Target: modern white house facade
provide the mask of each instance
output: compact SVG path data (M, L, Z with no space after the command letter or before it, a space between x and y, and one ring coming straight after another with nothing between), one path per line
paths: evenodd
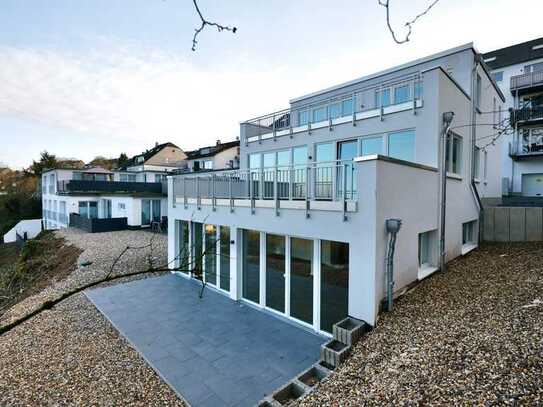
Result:
M116 220L126 218L126 227L148 227L154 222L160 222L167 217L166 176L185 164L186 155L180 148L171 143L156 144L154 148L132 158L125 166L114 171L109 171L99 167L80 170L56 169L45 171L42 175L42 202L44 225L46 229L64 228L70 226L70 214L76 214L85 219L108 219L111 227ZM104 221L102 230L106 231L108 222ZM121 228L119 223L115 228Z
M489 52L484 54L484 59L487 65L492 69L492 73L506 98L505 110L502 118L508 122L502 124L512 127L502 136L504 140L502 144L502 175L505 195L531 197L543 197L543 38L534 40Z
M288 109L243 122L240 127L240 169L218 172L181 174L168 177L168 260L178 275L186 278L201 277L206 284L237 300L290 320L324 334L330 334L334 324L348 315L374 325L387 290L386 262L389 237L385 225L387 219L401 219L402 226L397 236L394 258L394 290L396 294L409 285L437 270L440 258L440 235L444 233L444 254L448 261L477 247L480 199L501 196L499 143L481 149L492 132L491 128L473 125L484 121L483 112L492 110L494 98L503 103L503 97L471 43L292 100ZM441 168L447 168L446 187L446 218L441 229ZM445 149L443 115L455 112Z

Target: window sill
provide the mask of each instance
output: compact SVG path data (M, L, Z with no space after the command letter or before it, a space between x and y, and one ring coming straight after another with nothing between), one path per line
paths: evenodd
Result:
M463 245L462 244L461 254L464 255L470 252L479 246L476 245L478 244L472 243L467 243Z
M455 180L462 181L462 176L454 173L447 172L447 178L453 179Z
M418 270L418 280L421 280L429 276L438 270L439 270L439 268L435 266L429 264L425 264L421 266L420 266Z

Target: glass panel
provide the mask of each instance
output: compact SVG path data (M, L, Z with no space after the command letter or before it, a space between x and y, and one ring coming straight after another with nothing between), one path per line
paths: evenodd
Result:
M298 113L298 121L300 126L305 125L307 125L309 121L309 113L306 109L306 111L302 111Z
M457 137L454 137L453 140L452 162L452 172L456 174L460 174L461 172L461 139Z
M361 140L362 153L363 157L365 155L383 154L383 137L373 137L371 138L366 138Z
M391 104L390 95L390 88L386 88L381 90L376 90L375 95L375 107L377 108L381 107L381 102L383 107L389 106ZM382 99L381 101L381 97L382 95Z
M346 243L322 240L321 246L321 330L331 333L333 324L338 322L348 316L348 295L349 273L349 245Z
M409 85L405 85L397 87L394 90L394 100L396 104L403 103L409 101Z
M419 81L415 83L415 98L418 99L422 98L423 92L423 82L421 81Z
M389 134L389 156L391 157L408 161L414 161L415 153L415 132L411 130L410 131L406 131L394 133Z
M249 168L252 169L257 169L261 167L261 155L260 153L256 153L254 154L250 154L249 157Z
M291 154L291 150L286 150L277 152L277 158L278 174L277 172L278 179L277 183L278 193L278 197L284 199L289 197L289 181L290 175Z
M88 206L86 201L80 201L78 204L79 211L79 215L82 217L88 217Z
M203 224L201 223L193 222L193 234L192 238L193 254L193 259L191 263L193 275L196 279L202 280L203 262L202 263L203 247Z
M352 99L349 99L342 101L342 114L343 116L352 115L353 113L353 101Z
M278 167L282 167L289 166L290 164L290 150L283 150L285 151L281 151L277 152L277 165Z
M220 284L220 288L229 291L230 289L230 228L225 226L220 226Z
M274 152L272 153L264 153L263 158L263 164L264 168L276 167L275 166L275 159L276 153Z
M327 120L327 108L325 107L321 107L313 109L313 118L312 122L318 122L322 121Z
M141 201L142 203L142 225L148 225L150 224L151 210L151 201L146 199Z
M530 146L529 129L523 129L522 132L522 149L523 153L528 153L530 150Z
M189 223L186 221L179 221L179 247L178 252L176 255L178 259L178 267L181 272L188 273L189 269L189 255L190 251L189 240Z
M243 230L243 259L242 294L243 298L259 304L260 280L260 236L259 232L251 230Z
M312 269L313 247L313 241L305 239L295 238L291 238L291 260L290 283L290 316L310 324L313 324L313 274Z
M293 149L293 165L294 167L292 175L292 198L304 198L306 190L306 170L307 163L308 151L306 146L301 146Z
M216 247L217 243L216 238L216 226L207 224L205 226L205 276L206 282L216 286L216 276L216 256L217 252Z
M333 143L323 143L321 144L317 144L316 149L316 158L317 164L315 170L315 194L318 199L332 199L332 190L333 186L332 183L334 168L334 147Z
M425 233L423 233L419 234L419 265L422 265L430 263L429 250L429 232Z
M328 107L329 111L329 116L332 120L341 116L341 104L339 103L334 103Z
M347 166L342 165L338 170L337 184L337 189L339 196L343 196L344 181L346 186L346 195L347 199L353 198L356 191L356 178L354 175L352 160L357 156L358 144L358 140L352 140L339 143L338 148L338 158L342 164L350 164ZM345 175L346 180L343 179Z
M89 204L89 218L93 219L98 218L98 202L94 201L90 201Z
M156 222L160 222L161 220L161 201L159 200L153 200L152 203L152 220Z
M257 170L261 168L261 153L249 154L249 166L251 170L250 176L252 191L252 195L255 197L259 197L260 193L259 189L260 171Z
M266 306L281 312L285 312L285 237L280 235L266 234Z

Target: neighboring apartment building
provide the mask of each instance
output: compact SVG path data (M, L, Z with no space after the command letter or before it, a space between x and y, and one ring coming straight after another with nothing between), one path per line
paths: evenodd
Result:
M67 227L70 223L70 214L77 214L85 218L98 219L126 218L128 227L147 227L154 221L161 221L167 214L167 202L165 186L166 176L185 164L186 154L178 147L171 143L157 144L154 148L132 158L128 164L116 171L109 171L99 167L79 170L53 169L44 172L42 176L42 203L45 229L55 229Z
M168 178L169 264L202 270L205 283L232 298L283 317L321 333L331 334L333 324L348 315L375 325L381 302L386 296L386 258L389 236L385 228L385 220L396 217L402 220L394 255L394 291L399 292L411 283L425 277L438 269L441 230L445 237L445 256L448 261L467 252L477 246L480 200L501 197L500 166L500 140L482 150L494 130L489 126L473 126L488 119L483 113L500 107L505 99L471 43L292 100L288 109L243 122L240 129L240 169L220 172L179 174ZM447 188L445 228L441 229L440 204L441 200L439 168L447 167ZM455 112L445 155L442 150L443 112ZM190 278L186 268L179 275Z
M510 118L510 122L504 123L513 127L504 137L502 158L502 173L504 189L504 195L519 195L528 197L543 196L543 38L534 40L500 49L484 54L484 61L491 69L496 82L500 87L506 98L504 119Z
M192 151L187 152L187 170L192 171L206 171L222 169L230 169L239 168L240 145L239 140L223 143L219 140L217 140L216 145L203 147Z

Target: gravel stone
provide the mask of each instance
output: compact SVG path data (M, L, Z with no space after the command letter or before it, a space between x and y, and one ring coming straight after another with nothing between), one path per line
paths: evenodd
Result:
M19 406L97 405L110 406L181 406L185 405L111 325L81 293L66 300L50 310L42 313L0 337L0 405ZM152 248L128 251L115 267L114 275L148 268L149 256L154 266L164 266L167 258L167 236L141 231L127 231L96 234L84 233L73 229L54 232L59 236L84 250L79 259L79 264L92 260L91 266L80 267L64 280L55 283L38 294L28 298L13 307L0 320L2 324L26 314L45 301L67 290L96 280L106 274L115 258L128 246L146 246L152 238Z
M436 274L425 280L395 303L393 312L382 314L375 329L368 334L356 345L350 358L312 393L297 404L304 406L421 405L543 405L543 243L516 243L512 244L488 244L450 263L447 272Z

